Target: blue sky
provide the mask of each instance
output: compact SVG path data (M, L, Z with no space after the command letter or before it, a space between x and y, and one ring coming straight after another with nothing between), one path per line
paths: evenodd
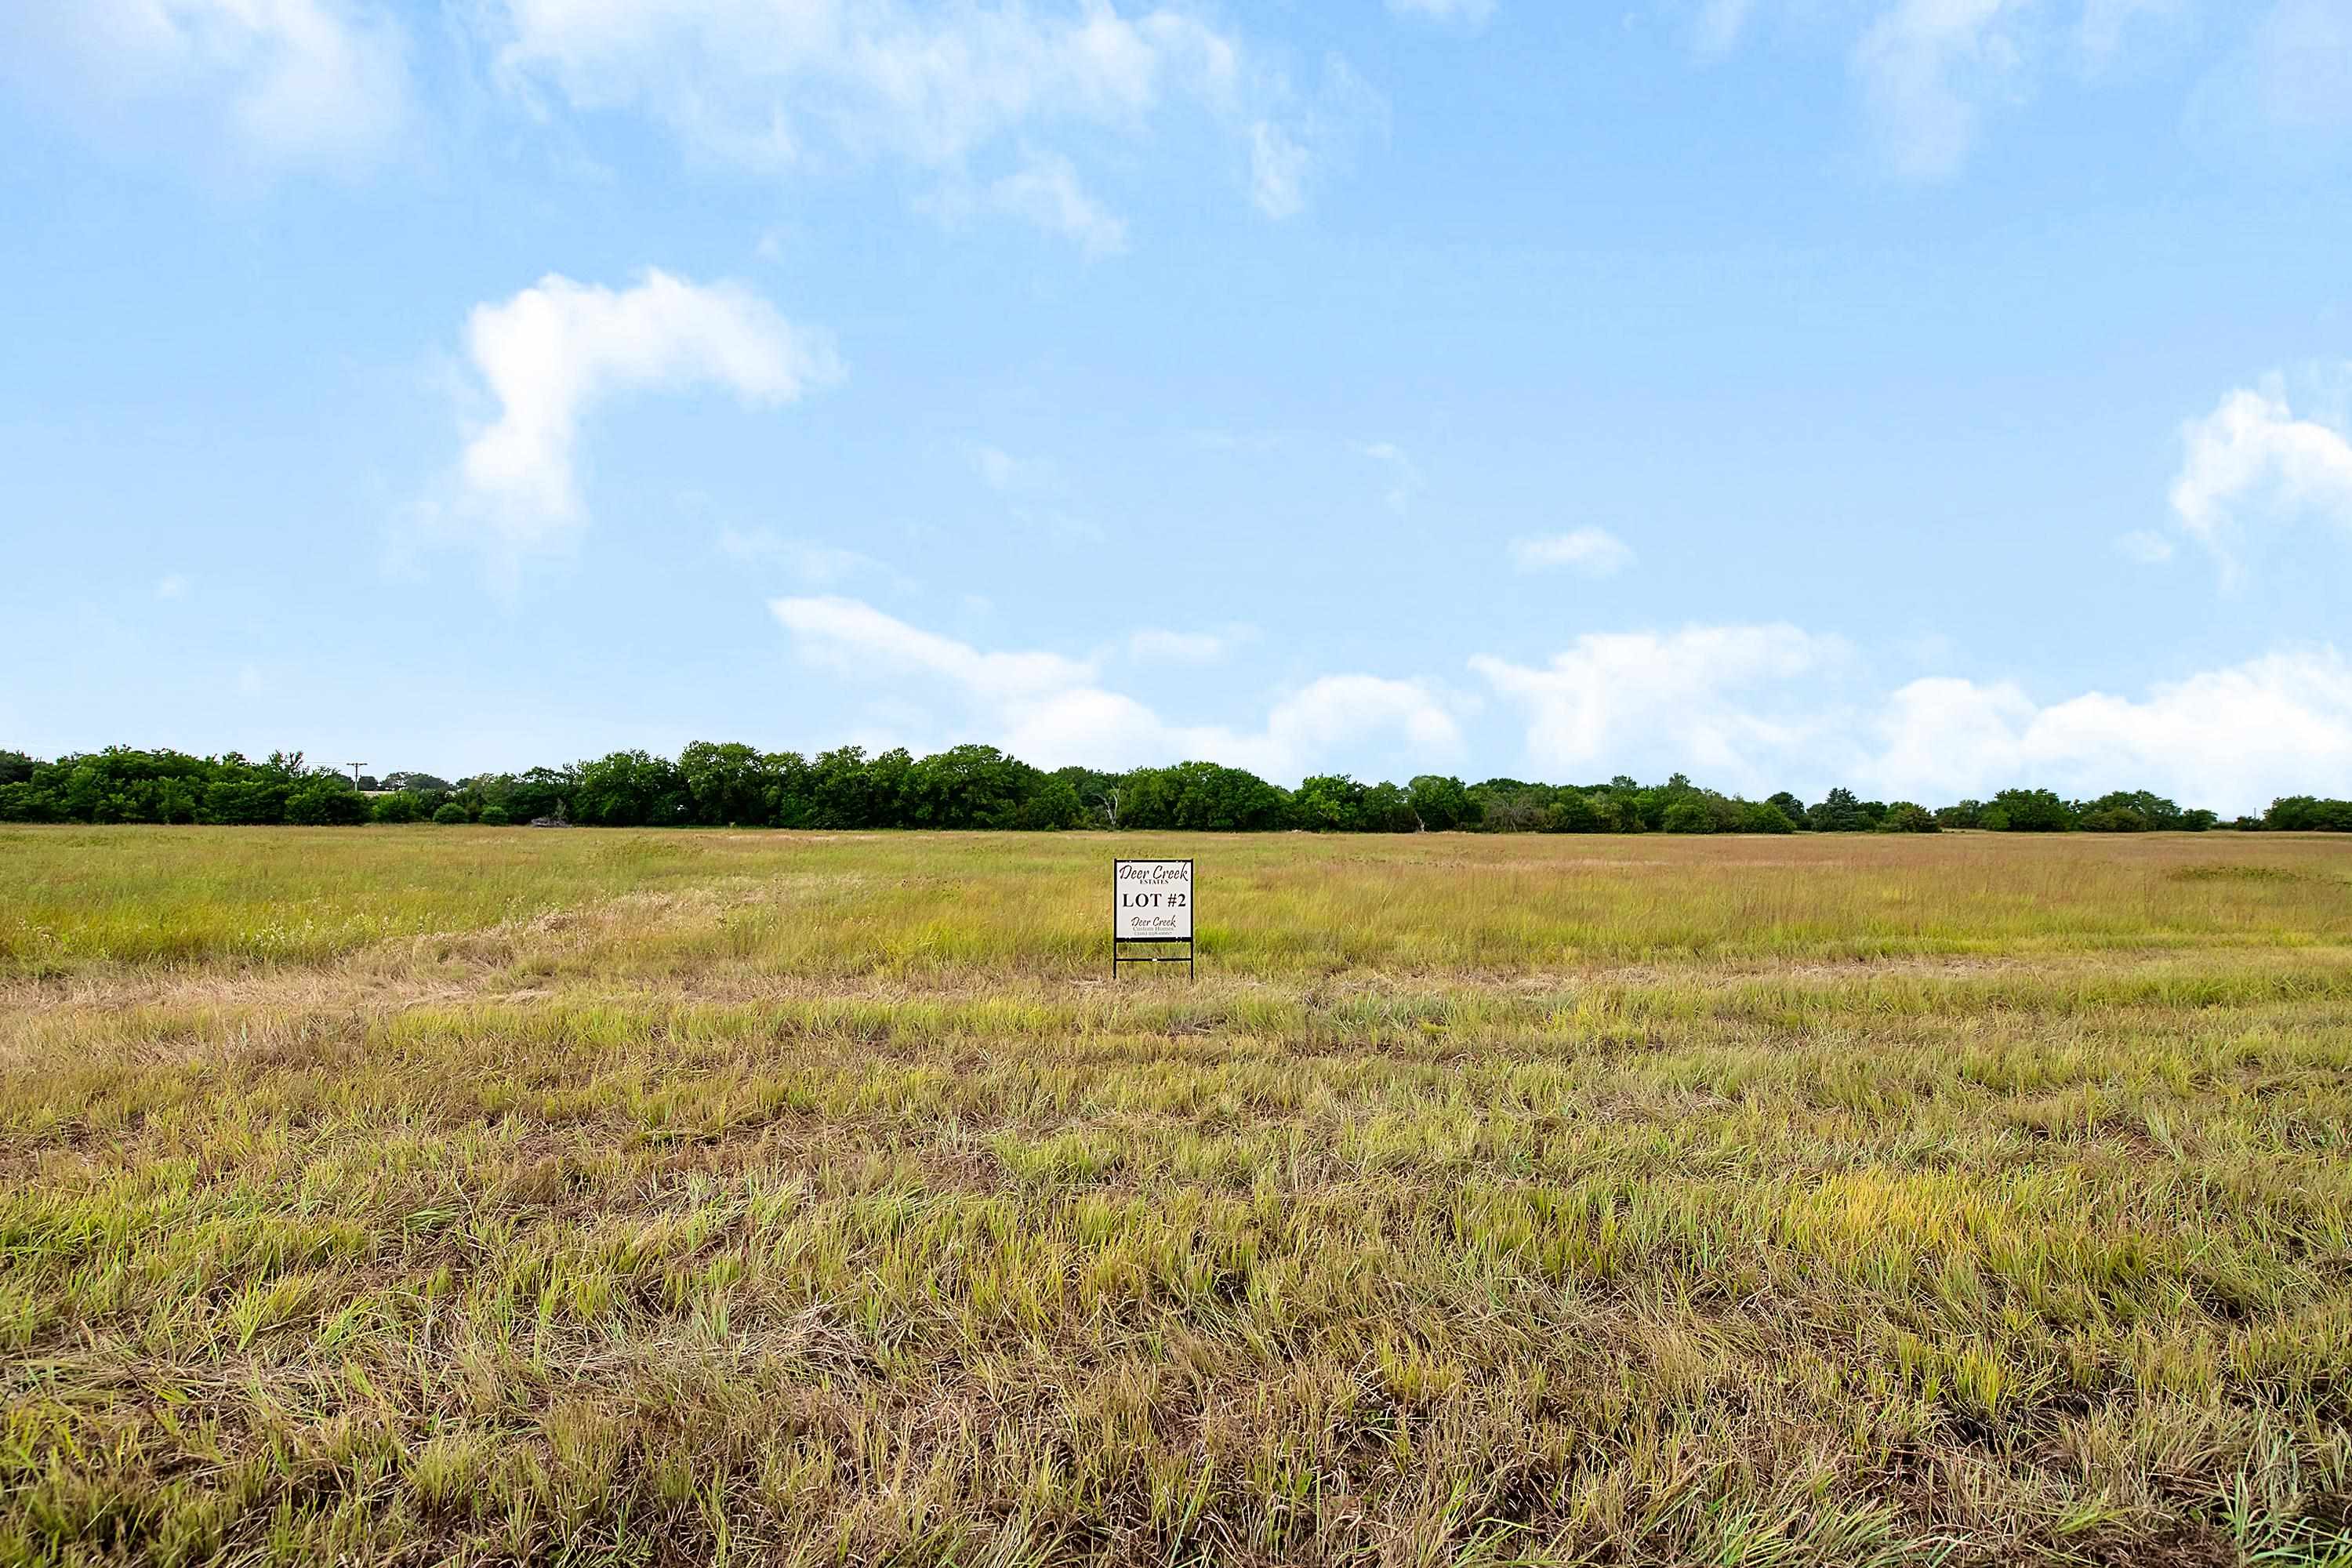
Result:
M804 0L88 0L0 12L0 742L46 754L115 742L269 751L457 773L710 737L789 748L994 742L1045 765L1219 758L1290 783L1305 773L1696 776L1727 788L1947 800L2025 781L2081 794L2145 784L2232 812L2287 791L2352 791L2352 0L1349 0L1250 5Z

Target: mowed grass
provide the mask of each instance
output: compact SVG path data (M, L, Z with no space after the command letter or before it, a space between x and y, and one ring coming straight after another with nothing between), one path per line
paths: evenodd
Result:
M1239 838L0 828L0 1561L1060 1563L2352 1563L2352 843L2278 836L2100 839ZM1175 851L1200 862L1202 973L1107 973L1109 858Z

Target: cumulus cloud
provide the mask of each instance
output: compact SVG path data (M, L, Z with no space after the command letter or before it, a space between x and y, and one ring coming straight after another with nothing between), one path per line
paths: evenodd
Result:
M1045 652L991 652L919 628L859 601L830 597L775 599L770 607L805 658L867 682L926 679L960 700L968 721L984 723L1010 752L1040 765L1084 764L1121 767L1204 758L1252 769L1270 777L1294 779L1324 759L1383 735L1394 738L1411 758L1444 760L1459 753L1462 739L1455 721L1434 694L1420 683L1353 674L1320 678L1275 704L1259 731L1171 723L1138 700L1098 685L1098 662Z
M1544 666L1531 668L1482 654L1469 666L1527 715L1527 748L1531 762L1564 779L1577 778L1600 766L1613 772L1640 764L1686 769L1739 787L1757 787L1818 725L1802 702L1789 701L1789 683L1836 667L1848 657L1843 640L1777 624L1686 627L1668 632L1588 633Z
M1890 793L1958 797L2029 781L2084 797L2116 788L2149 787L2230 813L2256 810L2280 794L2309 791L2352 768L2352 666L2333 647L2274 655L2154 687L2141 699L2095 692L2038 706L2015 686L1946 678L1912 682L1889 697L1877 721L1865 774Z
M1523 717L1528 761L1565 783L1624 770L1647 777L1677 767L1716 785L1762 793L1788 786L1814 793L1841 783L1883 796L1940 803L2026 784L2084 798L2114 789L2147 787L2227 813L2257 810L2276 795L2311 790L2352 768L2352 664L2332 647L2280 653L2151 687L2141 696L2094 691L2041 703L2014 683L1941 676L1874 692L1861 681L1859 663L1841 641L1780 625L1586 636L1539 668L1482 656L1471 663Z
M109 123L131 111L152 111L201 128L237 158L265 167L347 170L381 157L406 119L410 93L405 37L389 9L357 0L72 0L71 4L34 3L0 7L0 76L28 95L52 100L60 111Z
M2352 442L2341 429L2294 413L2281 386L2274 383L2263 390L2240 388L2226 395L2211 413L2182 426L2183 464L2170 489L2170 506L2182 530L2214 553L2229 574L2236 573L2242 543L2257 526L2315 518L2352 531Z
M1560 534L1521 539L1512 542L1509 550L1514 565L1523 573L1565 568L1595 577L1612 574L1633 563L1634 552L1612 532L1599 527L1586 527Z
M465 332L467 355L499 416L471 436L462 453L460 513L511 551L543 544L580 523L583 513L572 466L582 415L598 401L636 391L682 392L709 385L732 392L750 405L778 405L840 377L840 364L825 338L790 324L759 296L735 283L698 284L649 269L635 286L619 291L551 274L504 301L475 308Z
M1250 142L1258 205L1278 216L1295 209L1307 139L1283 127L1292 96L1278 74L1252 61L1238 37L1171 7L1125 13L1107 0L1062 5L980 4L929 7L883 0L506 0L493 14L506 78L526 95L551 93L577 110L632 110L650 114L698 152L764 169L887 156L957 177L1009 142L1033 149L1015 173L970 183L972 193L946 205L1008 212L1076 240L1092 254L1108 254L1125 239L1118 221L1086 193L1066 156L1034 149L1067 132L1139 135L1174 104L1192 106Z

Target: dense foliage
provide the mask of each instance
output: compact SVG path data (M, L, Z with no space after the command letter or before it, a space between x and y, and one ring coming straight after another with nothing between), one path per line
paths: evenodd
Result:
M307 767L299 752L275 752L262 762L117 747L47 762L0 750L0 821L335 825L372 822L504 825L551 820L592 826L725 826L821 828L1051 829L1086 827L1224 831L1712 833L2011 831L2201 831L2221 826L2216 816L2142 790L2072 802L2047 789L2015 789L1930 810L1916 803L1866 801L1840 787L1811 805L1786 791L1755 801L1699 787L1682 773L1648 786L1622 774L1599 784L1558 785L1498 777L1470 785L1453 776L1423 774L1402 784L1315 774L1287 791L1244 771L1202 761L1111 773L1072 766L1047 773L986 745L965 744L926 757L847 746L807 757L735 743L694 742L675 762L638 750L572 764L450 781L413 770L353 780L332 769ZM2294 795L2228 826L2242 829L2352 831L2352 802Z

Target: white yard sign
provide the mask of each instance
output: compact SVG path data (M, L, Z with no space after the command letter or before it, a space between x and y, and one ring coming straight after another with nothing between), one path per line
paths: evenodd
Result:
M1115 860L1113 942L1191 942L1192 934L1192 860Z

